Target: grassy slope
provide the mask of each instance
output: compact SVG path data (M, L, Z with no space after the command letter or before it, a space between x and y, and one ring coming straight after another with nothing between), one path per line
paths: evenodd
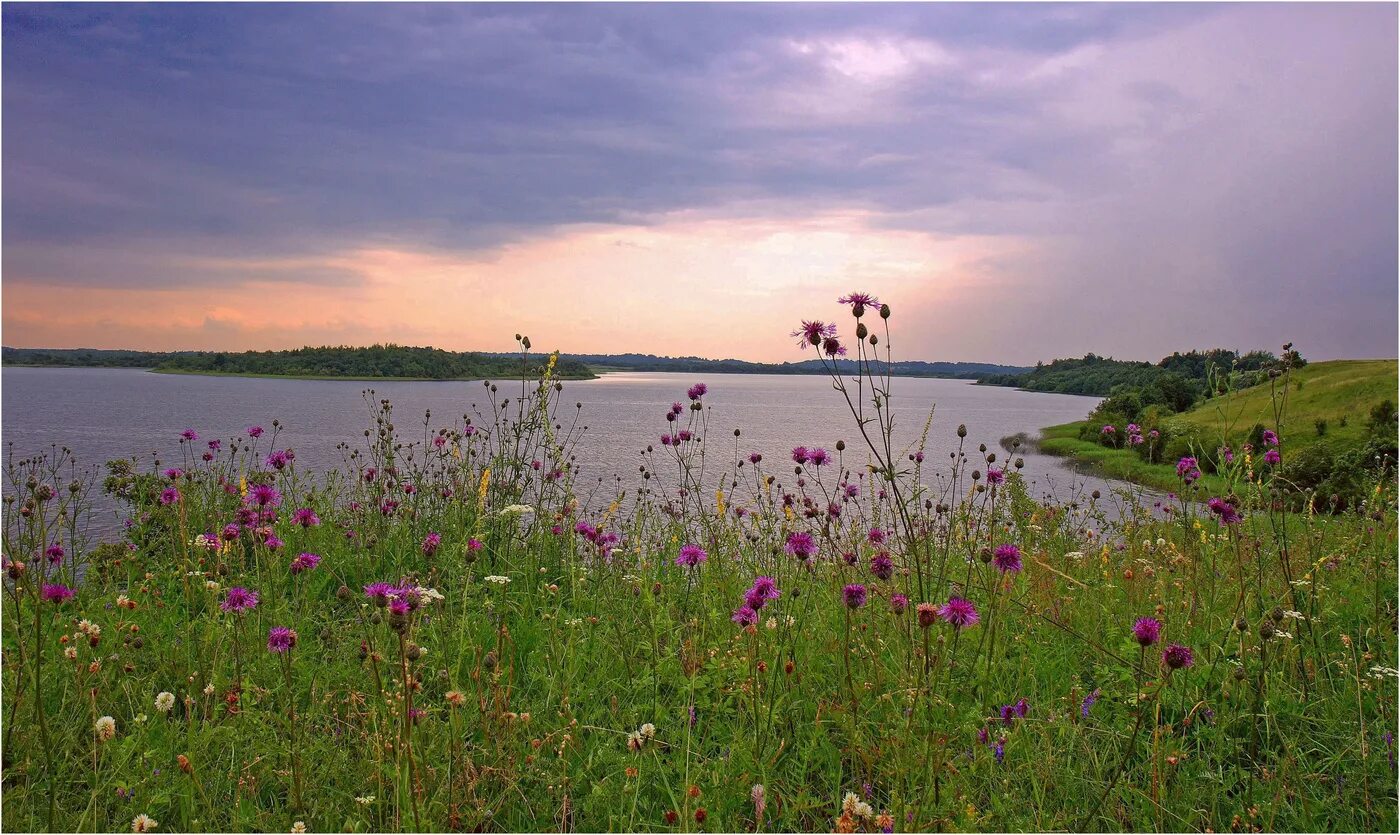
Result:
M1362 442L1370 409L1384 399L1397 400L1397 360L1338 360L1310 364L1291 375L1281 436L1286 446L1293 451L1323 442L1341 449ZM1267 384L1206 401L1171 421L1177 426L1195 435L1206 448L1214 448L1224 442L1238 447L1255 423L1274 426L1271 390ZM1106 475L1166 490L1180 486L1173 465L1144 463L1134 452L1109 448L1078 439L1078 431L1087 422L1083 421L1044 428L1039 448L1046 453L1069 457ZM1329 425L1325 437L1317 434L1315 421L1325 419ZM1206 477L1205 486L1212 487L1213 477ZM1342 417L1347 417L1347 426L1341 426Z

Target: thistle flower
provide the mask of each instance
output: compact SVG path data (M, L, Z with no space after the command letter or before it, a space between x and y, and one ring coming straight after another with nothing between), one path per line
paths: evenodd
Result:
M861 584L847 584L843 590L843 597L845 605L850 609L858 609L865 605L867 598L867 590L865 586Z
M1004 470L993 468L989 468L986 474L986 480L989 485L998 485L1004 482L1005 477Z
M255 439L261 437L264 433L264 429L260 426L255 425L247 428L246 432L248 436Z
M250 486L244 502L250 506L268 509L274 509L280 507L282 500L281 494L274 486L266 484L256 484Z
M1265 430L1262 434L1262 438L1265 444L1271 447L1276 447L1280 445L1279 437L1273 430Z
M807 461L814 466L822 466L830 462L830 457L826 450L822 448L813 448L808 451Z
M1156 618L1145 617L1137 620L1132 627L1132 633L1135 640L1143 647L1151 646L1159 642L1162 625Z
M794 462L799 465L805 464L809 459L809 450L804 446L798 446L793 448L791 457Z
M1194 664L1194 655L1191 649L1181 644L1169 644L1163 652L1163 661L1172 670L1187 668Z
M297 633L290 628L278 626L270 628L267 644L268 651L277 654L284 654L290 651L297 643Z
M162 691L157 696L154 704L157 711L161 713L167 713L171 711L175 704L175 697L173 693L166 691Z
M707 553L697 545L691 544L686 544L680 548L679 554L674 561L677 566L693 568L703 563L707 560Z
M1012 544L998 545L994 551L993 562L997 569L1004 573L1016 573L1022 570L1022 560L1019 548Z
M383 581L367 584L364 588L364 594L377 605L382 607L388 604L390 598L396 594L397 590L393 585Z
M114 738L116 734L116 722L114 718L110 716L103 716L94 723L94 729L97 739L101 742L107 742Z
M959 630L975 625L979 622L980 617L973 603L965 598L957 597L952 597L942 606L938 608L937 613L944 621Z
M755 610L745 605L736 609L731 616L731 620L735 623L744 627L753 626L757 624L758 616Z

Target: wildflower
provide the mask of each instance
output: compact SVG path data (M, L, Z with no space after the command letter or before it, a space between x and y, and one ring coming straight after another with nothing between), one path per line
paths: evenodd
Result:
M305 822L301 821L295 821L292 826L290 832L296 834L305 833L308 831Z
M1176 469L1177 474L1188 486L1201 477L1197 459L1187 455L1179 460Z
M66 585L60 584L43 584L41 591L41 595L44 600L60 604L74 596L74 591Z
M735 623L744 627L756 625L758 618L757 612L745 605L738 608L732 613L731 620Z
M220 538L225 541L231 542L237 539L241 530L238 525L234 523L228 523L222 530L220 534Z
M808 451L808 463L817 466L822 466L830 462L830 457L824 448L813 448Z
M116 734L116 722L114 718L110 716L103 716L95 722L94 727L95 733L99 741L106 742L114 738Z
M843 592L844 601L846 606L851 609L858 609L865 605L867 598L867 591L865 586L861 584L849 584L844 587Z
M825 338L836 336L836 325L817 321L811 321L803 320L800 327L790 334L794 337L799 337L798 347L803 348L809 345L815 346L820 345Z
M1171 644L1163 651L1163 660L1170 669L1174 670L1191 667L1194 662L1194 656L1192 650L1184 645L1176 644Z
M892 577L894 569L893 563L889 554L885 552L880 552L871 559L871 573L878 578L882 580L887 580Z
M491 583L504 586L510 582L510 578L508 576L498 575L489 575L483 578L485 582Z
M758 605L752 608L761 608L765 601L777 599L782 595L773 579L767 576L757 576L752 585L750 591L754 599L758 601Z
M297 633L288 627L279 627L270 628L267 644L268 651L277 654L284 654L290 651L297 643Z
M805 560L815 556L817 552L817 544L811 534L805 531L798 531L790 534L787 538L784 551L789 555Z
M1272 447L1276 447L1280 445L1279 437L1273 430L1265 430L1262 434L1262 438L1266 445Z
M320 519L312 508L307 508L297 509L293 515L294 523L306 528L320 525Z
M266 465L271 468L280 471L284 469L295 457L291 450L275 450L268 455L266 459Z
M908 607L909 603L908 597L902 594L897 594L890 596L890 606L894 614L899 615L904 613Z
M643 738L649 741L655 737L656 731L656 726L652 723L645 723L640 726L639 732Z
M154 831L158 826L158 821L143 813L137 815L132 822L132 831L136 833L142 833ZM189 433L193 430L187 430Z
M805 464L809 459L809 450L804 446L797 446L792 451L792 460L799 465Z
M1005 478L1004 470L993 468L989 468L986 474L986 480L989 485L997 485L1003 483Z
M678 566L693 568L707 560L707 554L703 549L696 545L692 544L687 544L682 546L674 562Z
M1018 547L1012 544L998 545L994 552L993 562L997 569L1005 573L1016 573L1022 570L1022 558Z
M155 700L155 707L158 712L163 713L168 713L173 709L175 702L175 697L173 693L166 691L162 691L157 696Z
M859 317L863 315L865 308L880 308L880 303L877 298L870 294L861 292L853 292L839 298L837 304L848 305L852 308L853 315Z
M253 425L247 428L246 432L248 436L255 439L261 437L264 433L264 429L260 426Z
M751 790L750 796L754 805L755 813L755 818L761 823L766 807L766 793L763 784L755 784Z
M188 428L181 433L181 438L187 441L197 441L199 437L196 431L192 428Z
M930 603L923 602L916 605L916 616L919 626L926 629L932 626L936 618L939 614L939 609Z
M1143 647L1151 646L1159 642L1162 625L1156 618L1145 617L1137 619L1132 628L1132 633L1136 641Z
M1226 500L1216 497L1210 499L1207 504L1210 511L1217 516L1221 524L1228 525L1236 524L1241 521L1241 516L1233 504Z
M168 506L177 502L180 500L180 493L175 487L167 487L161 493L159 497L160 504L164 506Z
M388 604L389 598L393 596L397 593L397 589L390 584L382 581L368 584L364 588L364 594L377 605L382 607Z
M1101 435L1112 435L1116 433L1116 428L1112 425L1104 425L1101 430Z
M355 802L363 806L371 805L376 799L375 795L366 795L364 796L358 796L355 798Z
M514 504L506 507L500 511L500 515L504 516L513 515L522 515L532 514L535 512L533 507L529 505L519 504Z
M318 555L313 553L302 553L293 559L290 565L291 573L298 574L316 568L322 558Z
M284 545L284 542L274 534L269 533L263 538L263 543L266 548L273 551L278 550Z
M255 608L259 602L258 594L254 591L241 587L232 587L227 592L224 600L221 604L221 609L225 612L243 612Z
M959 630L975 625L979 622L980 617L974 605L971 601L961 597L952 597L943 606L938 608L937 613L944 621Z
M280 507L282 500L281 494L274 486L266 484L256 484L251 486L245 499L245 503L251 506L268 509L274 509Z
M1264 456L1264 460L1267 464L1276 465L1281 462L1281 456L1278 449L1269 449Z
M430 557L434 555L441 543L441 535L435 532L429 532L421 544L421 549L423 554Z
M1097 688L1085 696L1081 703L1080 710L1081 717L1085 718L1089 717L1090 709L1097 700L1101 691Z
M847 355L847 350L834 335L822 339L822 351L827 357L833 358Z

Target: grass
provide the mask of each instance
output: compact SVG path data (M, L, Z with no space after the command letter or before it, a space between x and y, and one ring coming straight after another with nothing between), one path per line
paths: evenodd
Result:
M1386 398L1397 403L1397 386L1400 382L1396 360L1341 360L1312 363L1292 373L1287 392L1285 419L1277 432L1291 453L1324 444L1334 455L1363 444L1368 432L1366 421L1371 409ZM1274 395L1284 395L1284 386L1264 384L1210 399L1183 413L1167 419L1168 432L1190 438L1197 448L1210 454L1223 444L1239 450L1256 423L1274 429ZM1164 491L1175 491L1181 486L1174 460L1158 464L1149 463L1132 450L1108 447L1079 438L1080 430L1090 424L1086 420L1044 428L1038 443L1042 452L1071 459L1105 476L1126 480ZM1207 472L1201 484L1212 492L1222 492L1227 482ZM1326 434L1318 434L1317 420L1327 421Z
M398 434L390 404L372 402L367 431L338 473L310 474L271 454L277 436L229 438L204 461L205 440L187 440L173 474L113 464L103 487L126 504L132 522L117 543L86 543L78 525L89 491L64 454L8 463L3 631L4 830L122 831L147 814L165 831L748 831L1396 830L1396 496L1391 478L1373 480L1375 515L1300 516L1272 512L1267 475L1238 481L1240 523L1140 506L1109 518L1089 496L1064 506L1034 502L1014 471L997 480L968 437L953 469L894 472L852 446L822 465L736 459L695 439L733 436L711 423L700 388L659 430L689 435L641 457L650 492L597 498L570 476L577 436L553 423L561 395L546 378L525 397L415 439ZM981 617L960 630L927 608L958 596L972 602ZM1163 623L1162 643L1140 647L1129 628L1143 616ZM234 587L257 591L256 607L227 612ZM274 626L296 631L289 653L269 651ZM1190 648L1193 664L1167 667L1166 644ZM694 568L676 564L686 543L708 552ZM297 554L319 555L315 568L293 572ZM756 599L765 576L781 593Z

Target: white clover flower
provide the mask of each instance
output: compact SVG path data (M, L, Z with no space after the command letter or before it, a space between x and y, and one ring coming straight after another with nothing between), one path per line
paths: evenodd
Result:
M656 728L654 724L650 723L646 723L640 726L639 732L645 739L650 740L654 738L656 733Z
M65 658L69 660L76 660L78 657L78 653L76 648L72 646L67 646L64 651Z
M206 696L210 696L214 694L215 688L213 684L209 682L204 688L202 692Z
M1156 545L1159 547L1164 547L1167 543L1167 539L1159 537L1156 541Z
M206 580L205 585L206 590L217 592L221 587L219 583L215 581L211 580Z
M868 820L874 817L874 811L871 805L863 800L855 804L854 813L857 817Z
M636 751L640 750L644 743L644 739L639 731L632 731L627 738L627 746L629 750Z
M155 700L155 708L161 713L167 713L172 710L175 704L175 698L174 694L168 691L162 691L157 696Z
M847 792L843 799L841 806L843 812L849 814L854 814L856 808L861 799L853 792Z
M158 821L143 813L137 815L132 822L132 831L136 833L142 833L154 831L159 826Z
M290 832L293 833L305 833L308 831L305 822L301 821L296 821L292 826Z
M96 721L94 727L95 732L99 740L104 742L113 739L116 733L116 722L114 718L110 716L103 716Z

